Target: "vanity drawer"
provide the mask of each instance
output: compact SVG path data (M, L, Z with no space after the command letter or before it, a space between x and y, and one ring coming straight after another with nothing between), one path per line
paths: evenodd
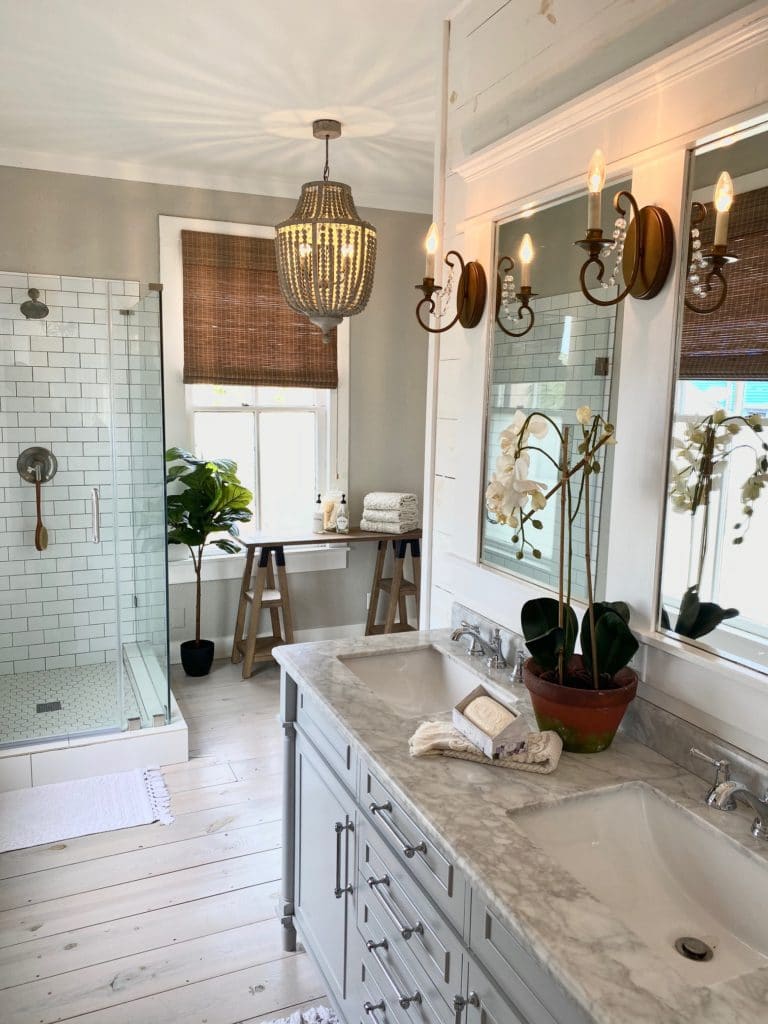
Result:
M470 949L472 953L501 987L509 1000L531 1024L587 1024L588 1018L580 1012L553 981L523 948L517 939L499 919L490 905L473 892L470 916Z
M384 925L387 937L397 944L407 944L435 986L449 1004L461 988L463 951L460 939L400 864L369 823L361 820L358 831L359 869L360 873L358 889L362 899L368 899Z
M397 1014L396 1003L391 994L385 991L384 986L377 981L369 964L364 959L359 965L361 976L361 983L359 987L361 993L360 1006L355 1008L354 1024L402 1024ZM367 950L362 955L369 959Z
M399 864L407 869L446 917L452 922L460 933L463 928L465 912L466 881L463 875L431 842L381 783L369 770L363 772L362 798L361 802L378 835L383 836L393 851Z
M356 788L357 766L356 750L343 734L330 715L315 697L302 686L298 693L296 716L297 724L333 769L344 784L354 793Z
M358 911L358 929L363 941L363 971L374 978L377 987L383 994L386 1005L405 1024L454 1024L455 1015L421 966L406 942L401 940L399 944L389 938L382 918L377 915L378 908L373 904L370 892L359 892Z

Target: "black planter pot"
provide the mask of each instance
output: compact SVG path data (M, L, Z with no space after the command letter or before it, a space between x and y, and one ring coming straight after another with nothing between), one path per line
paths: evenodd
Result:
M181 661L185 672L188 676L195 677L205 676L209 673L214 657L214 641L204 640L197 642L193 640L182 642L180 646Z

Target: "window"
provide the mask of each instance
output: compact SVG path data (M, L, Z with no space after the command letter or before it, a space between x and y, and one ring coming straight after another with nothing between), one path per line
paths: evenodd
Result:
M226 385L187 385L188 402L192 415L195 451L201 458L232 458L237 463L239 479L253 494L253 528L284 533L306 530L315 496L328 487L329 423L336 396L329 390L319 389L228 386Z
M163 337L167 443L197 451L202 455L233 458L244 485L254 492L254 528L308 531L312 505L318 491L332 490L347 491L349 430L349 323L345 320L337 329L338 388L282 387L244 384L184 383L184 272L182 256L182 231L190 231L273 239L273 227L163 216L159 218L161 275L163 282ZM300 570L343 567L341 549L315 550L311 563ZM234 576L238 570L234 558L225 563ZM183 559L182 549L172 549L171 558ZM296 555L292 556L307 563L308 555ZM179 569L178 583L188 579Z

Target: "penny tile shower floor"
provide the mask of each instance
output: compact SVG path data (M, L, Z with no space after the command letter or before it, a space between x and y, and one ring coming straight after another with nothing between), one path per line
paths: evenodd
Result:
M114 662L97 665L24 673L0 677L0 744L17 743L90 732L124 726L126 718L140 714L130 685L126 679L124 709L118 709ZM38 710L39 705L54 705L54 710Z

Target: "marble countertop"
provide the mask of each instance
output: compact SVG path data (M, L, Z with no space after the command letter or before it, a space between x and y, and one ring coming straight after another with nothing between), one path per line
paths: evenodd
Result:
M273 652L295 681L309 688L429 837L448 852L523 946L595 1024L753 1024L768 1020L768 966L707 987L690 985L663 955L649 948L575 878L549 858L516 825L515 816L521 809L640 780L666 795L683 809L737 840L747 856L762 858L768 870L768 845L749 836L749 810L725 814L704 805L702 780L643 745L619 734L610 749L595 755L564 754L555 773L543 776L444 758L410 758L407 743L419 720L401 715L361 683L338 657L408 650L430 644L480 677L503 687L518 700L520 709L534 722L525 688L509 682L509 672L486 672L481 659L470 659L464 652L465 641L453 643L447 630L283 646Z

